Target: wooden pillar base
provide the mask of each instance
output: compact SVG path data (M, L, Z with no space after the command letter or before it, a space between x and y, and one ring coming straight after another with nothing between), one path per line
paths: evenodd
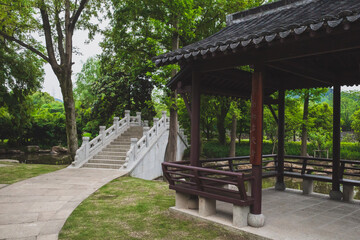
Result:
M285 191L286 187L285 183L283 182L276 182L275 186L275 190L280 191Z
M342 192L340 191L331 190L329 195L331 200L335 200L338 201L342 200L343 196Z

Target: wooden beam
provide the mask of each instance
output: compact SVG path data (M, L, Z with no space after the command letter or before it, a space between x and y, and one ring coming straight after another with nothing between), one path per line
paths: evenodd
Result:
M276 189L279 190L285 190L284 177L284 153L285 155L284 147L285 125L285 90L280 88L279 92L279 96L278 115L278 148L277 155L278 153L277 160L278 160L277 169L278 174L277 176Z
M263 137L262 133L263 131L262 127L263 117L263 74L256 67L252 79L251 104L250 136L250 162L252 165L252 174L254 178L252 189L252 195L254 198L254 204L252 205L250 210L252 214L261 214L262 188L262 143Z
M199 162L200 152L200 93L201 95L200 88L200 74L197 72L193 72L192 75L192 83L191 104L192 104L191 111L192 116L191 119L191 140L190 161L192 166L200 166L200 160Z
M340 124L341 102L341 89L340 85L335 85L333 91L333 154L332 175L332 191L339 192L340 190L340 138L341 128Z
M322 83L328 84L332 84L338 80L340 78L338 78L332 74L332 75L327 72L323 71L319 69L315 66L309 66L305 67L298 64L291 63L287 62L283 62L279 63L273 63L267 64L268 67L294 75L304 78L308 79Z

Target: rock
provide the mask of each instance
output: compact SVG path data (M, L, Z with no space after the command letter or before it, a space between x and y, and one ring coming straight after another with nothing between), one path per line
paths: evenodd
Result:
M39 152L40 148L39 146L33 145L28 145L30 146L26 146L26 152L30 153L34 153Z
M49 149L45 150L39 150L38 153L49 153L52 151Z
M60 146L53 146L51 150L52 155L53 154L66 153L69 151L65 148Z
M8 150L8 152L6 153L13 154L23 154L25 153L20 150Z
M20 163L19 162L18 160L8 159L0 159L0 162L16 163Z

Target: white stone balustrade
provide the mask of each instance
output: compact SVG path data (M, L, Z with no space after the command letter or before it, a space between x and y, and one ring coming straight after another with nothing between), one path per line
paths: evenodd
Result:
M119 117L114 117L113 125L108 128L107 130L105 126L99 126L99 135L90 141L89 137L83 137L83 142L81 146L76 152L75 161L71 165L71 167L80 167L94 156L104 148L108 144L124 132L131 126L141 126L141 112L136 113L135 117L130 116L130 110L125 110L125 117L119 121Z

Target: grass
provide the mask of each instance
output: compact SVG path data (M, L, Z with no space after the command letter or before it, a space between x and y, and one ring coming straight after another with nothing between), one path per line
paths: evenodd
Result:
M100 189L78 206L69 218L60 232L59 239L137 239L218 239L247 239L237 233L230 232L220 227L215 225L194 220L190 220L173 214L169 212L168 208L175 205L174 191L168 189L168 184L160 181L149 181L128 177L122 177L111 182Z
M66 167L66 165L55 165L33 164L26 164L14 163L0 162L0 164L7 165L9 166L0 167L0 184L11 184L19 181L37 176L43 174L59 170Z

